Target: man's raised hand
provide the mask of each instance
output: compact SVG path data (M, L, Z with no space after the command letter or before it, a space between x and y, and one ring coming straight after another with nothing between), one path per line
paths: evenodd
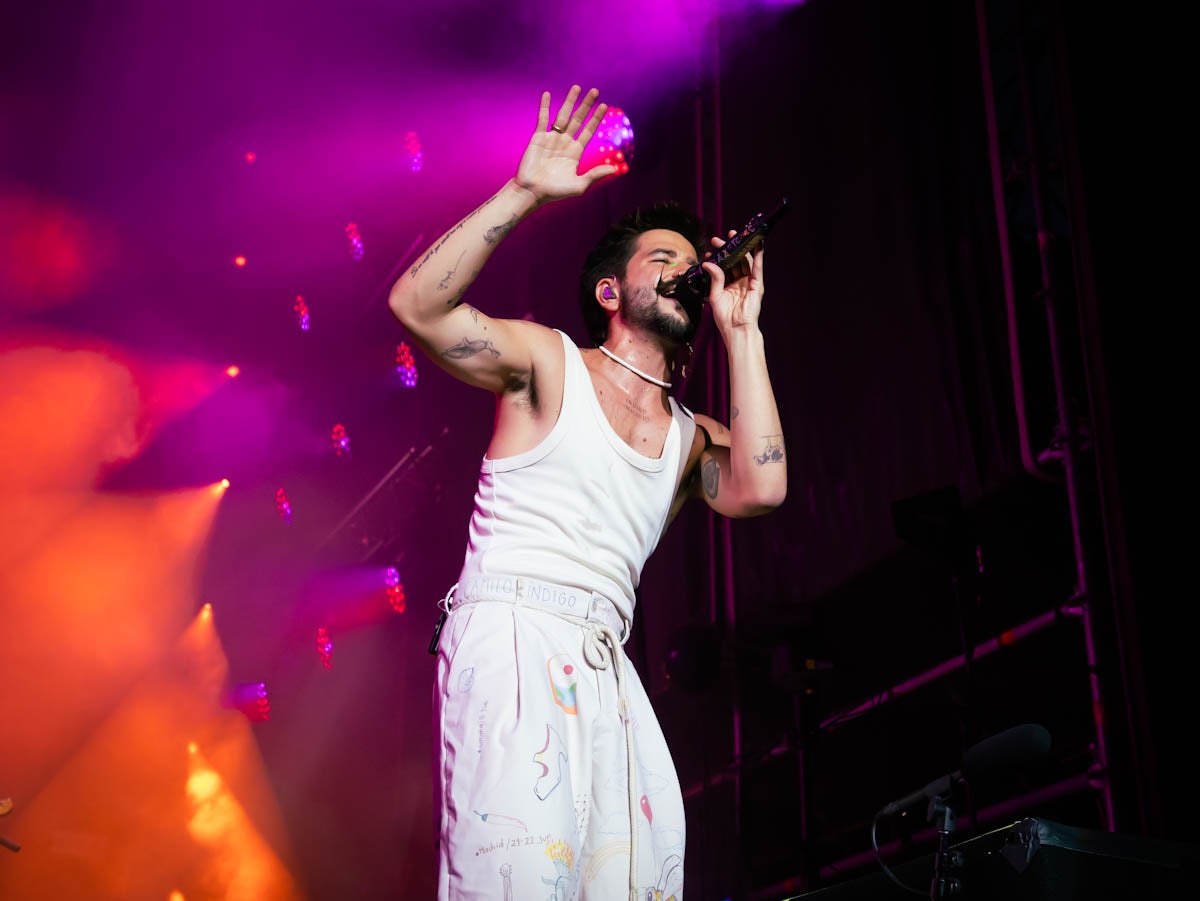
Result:
M530 193L539 204L567 197L581 195L594 183L617 172L614 165L599 165L580 175L578 168L584 149L596 131L607 110L607 104L596 104L599 91L593 87L575 108L582 87L574 84L551 122L550 115L551 94L547 91L542 94L536 129L520 161L515 181L517 185Z

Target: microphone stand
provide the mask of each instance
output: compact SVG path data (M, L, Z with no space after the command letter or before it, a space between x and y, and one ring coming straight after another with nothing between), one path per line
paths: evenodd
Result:
M934 860L934 870L930 886L929 897L934 901L959 895L962 891L962 883L959 874L964 866L962 853L949 849L949 837L956 827L956 816L951 804L950 793L935 796L930 802L928 815L929 821L933 823L938 833L938 845Z

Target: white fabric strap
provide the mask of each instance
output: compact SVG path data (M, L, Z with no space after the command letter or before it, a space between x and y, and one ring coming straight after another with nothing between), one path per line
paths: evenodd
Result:
M694 439L697 426L692 412L681 404L678 404L673 398L669 400L673 408L683 414L675 416L680 426L680 455L675 482L675 486L677 491L681 483Z
M600 623L610 629L618 638L618 643L622 644L628 639L629 625L622 618L618 610L608 599L597 593L526 577L503 575L469 576L451 589L454 599L446 598L447 610L452 606L480 601L500 601L540 609L572 621Z

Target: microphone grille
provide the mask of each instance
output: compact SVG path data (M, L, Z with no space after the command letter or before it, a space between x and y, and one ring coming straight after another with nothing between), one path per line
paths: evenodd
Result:
M1047 729L1039 724L1031 723L1016 726L981 741L967 750L963 759L963 773L968 776L980 774L996 768L1018 766L1031 762L1047 753L1051 745L1051 736Z

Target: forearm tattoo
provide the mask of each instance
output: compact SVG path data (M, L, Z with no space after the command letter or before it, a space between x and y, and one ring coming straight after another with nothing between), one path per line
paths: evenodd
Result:
M451 281L456 273L461 262L466 253L465 249L456 262L453 268L447 271L446 274L438 284L438 288L441 290L447 290Z
M501 240L514 227L518 220L518 215L513 215L506 223L488 229L484 236L486 243L491 244L495 244Z
M756 463L761 466L766 464L779 462L784 459L784 444L783 437L780 433L779 435L763 436L766 443L762 453L753 457Z
M426 262L430 260L453 235L465 227L466 223L479 213L495 199L495 194L469 214L447 233L431 248L427 252L424 257L413 266L410 271L410 277L416 275Z
M705 492L710 499L716 499L719 490L720 468L719 463L714 459L711 458L702 465L702 483Z
M468 339L464 337L459 343L443 351L441 355L449 359L456 360L467 359L485 351L489 352L494 357L501 357L500 353L495 347L492 341L487 339Z

